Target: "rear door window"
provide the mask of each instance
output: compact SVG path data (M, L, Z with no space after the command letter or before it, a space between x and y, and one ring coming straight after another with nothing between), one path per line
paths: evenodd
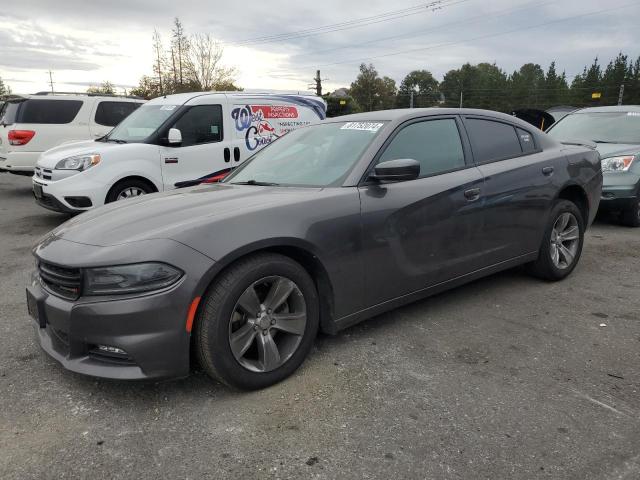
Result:
M97 107L95 115L95 122L100 125L113 127L120 123L126 117L140 106L140 103L130 102L101 101Z
M485 163L514 157L522 155L523 151L515 127L509 124L490 120L471 118L466 118L465 123L466 129L469 136L474 157L476 163Z
M405 127L396 135L383 153L378 162L399 159L414 159L420 163L420 178L465 167L465 162L463 148L455 119L438 119L412 123Z
M82 100L65 100L29 99L18 104L18 109L16 114L15 123L40 124L66 124L72 122L75 118L83 104Z
M516 128L517 133L521 146L523 153L527 154L536 151L536 147L534 141L533 135L526 131L520 128Z

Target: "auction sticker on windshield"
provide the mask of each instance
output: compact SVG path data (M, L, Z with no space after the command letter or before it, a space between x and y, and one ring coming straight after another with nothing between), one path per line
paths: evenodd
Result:
M340 128L342 129L357 130L370 131L375 132L379 130L384 124L383 123L363 122L348 122Z

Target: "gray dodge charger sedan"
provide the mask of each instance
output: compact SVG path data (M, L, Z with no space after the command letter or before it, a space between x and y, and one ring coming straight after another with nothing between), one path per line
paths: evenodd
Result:
M43 349L71 371L102 377L132 379L186 376L193 357L207 373L225 383L243 389L262 388L290 376L308 354L318 330L333 333L379 313L516 265L525 264L532 273L547 280L559 280L570 274L580 258L585 230L594 218L601 195L602 175L598 151L578 145L563 145L516 118L494 112L464 109L414 109L365 113L337 118L288 133L241 165L223 183L146 196L112 204L71 219L46 236L35 248L36 269L27 292L28 307Z

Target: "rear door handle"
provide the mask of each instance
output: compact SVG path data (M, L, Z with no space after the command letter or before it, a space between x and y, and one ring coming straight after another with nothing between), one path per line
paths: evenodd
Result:
M239 162L240 158L240 151L239 147L234 147L234 160L237 162Z
M230 149L227 147L225 147L223 151L224 159L225 162L230 162L231 155L230 153Z
M464 193L465 198L469 201L475 201L479 199L480 195L480 188L471 188L473 189L466 190Z
M551 175L554 171L554 167L550 166L549 166L542 168L542 173L547 176Z

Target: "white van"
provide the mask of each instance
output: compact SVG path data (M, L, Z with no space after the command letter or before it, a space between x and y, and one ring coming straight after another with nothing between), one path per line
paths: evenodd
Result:
M82 211L111 202L147 193L162 191L219 179L255 152L289 131L325 119L326 103L319 97L306 93L281 93L210 92L171 95L151 100L127 118L102 139L63 145L43 153L38 161L33 179L33 188L36 201L45 208L69 213Z
M35 164L41 153L65 142L87 140L104 136L116 125L142 104L144 100L139 98L109 95L50 93L45 92L34 95L12 95L6 97L6 101L0 110L0 171L8 171L15 174L33 175Z

